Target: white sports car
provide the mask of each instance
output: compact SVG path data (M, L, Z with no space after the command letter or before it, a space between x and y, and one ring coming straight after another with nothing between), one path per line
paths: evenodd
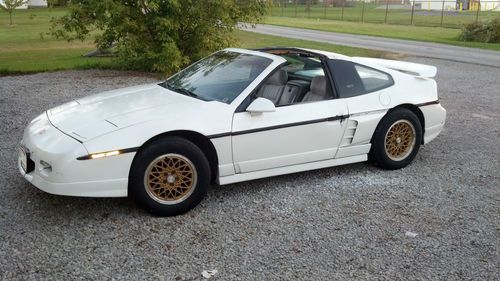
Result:
M446 110L439 104L436 83L432 78L436 75L436 67L406 62L347 56L323 51L293 48L270 48L255 50L235 49L231 48L217 52L191 65L163 82L111 91L79 99L49 110L37 117L26 128L20 145L18 165L23 177L45 192L62 195L98 197L124 197L130 195L150 213L165 216L181 214L195 207L205 196L208 184L215 183L221 185L267 177L370 160L382 168L396 169L409 165L421 146L437 137L445 124Z

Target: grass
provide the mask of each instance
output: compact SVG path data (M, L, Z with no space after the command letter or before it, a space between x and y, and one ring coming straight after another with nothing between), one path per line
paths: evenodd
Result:
M460 33L460 29L439 27L430 27L386 24L368 23L306 18L273 17L268 15L263 23L274 25L302 28L324 31L376 36L401 39L441 43L459 46L479 48L496 50L500 50L500 43L491 43L469 42L459 41L458 37Z
M67 11L60 9L34 9L32 10L21 10L15 11L12 26L8 25L8 14L5 12L0 12L0 75L60 70L65 69L104 68L115 68L116 65L111 58L85 58L82 55L94 49L91 40L82 42L78 41L70 43L65 41L57 40L46 34L49 30L51 17L60 17Z
M322 50L339 53L350 56L386 57L392 57L394 54L373 50L342 46L325 43L296 39L259 34L257 33L238 30L234 32L239 41L241 47L248 48L271 47L275 46L284 47L296 47L317 49Z
M274 0L274 6L268 11L271 16L318 18L325 19L351 21L408 25L412 24L419 26L438 26L459 28L464 24L472 22L476 20L486 20L500 17L500 12L491 11L494 5L498 5L499 1L485 0L481 1L482 7L488 10L478 12L473 10L467 11L459 11L453 10L456 6L456 0L445 0L445 6L444 13L440 10L442 6L442 0L430 0L421 3L421 10L417 5L413 12L413 20L411 6L407 4L406 9L400 6L400 8L388 7L386 19L386 9L385 0L380 3L363 3L362 1L350 2L350 5L354 4L356 6L348 7L332 7L321 4L317 5L311 5L308 12L305 5L295 5L291 4L283 5L286 0ZM432 6L434 10L428 10Z
M108 69L118 69L121 67L111 58L88 58L81 56L94 49L93 41L89 40L81 42L68 42L56 39L46 34L49 30L51 18L63 16L67 11L63 9L35 9L31 10L19 10L14 13L14 25L8 26L8 14L0 11L0 75L31 73L38 72L74 69L87 69L91 68ZM269 46L294 46L320 49L352 55L381 57L386 53L363 49L338 46L329 44L264 35L237 30L234 35L240 40L240 47L249 48L255 48Z

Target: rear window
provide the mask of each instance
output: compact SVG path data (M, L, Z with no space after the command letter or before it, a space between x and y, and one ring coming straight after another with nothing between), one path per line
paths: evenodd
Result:
M353 97L380 90L388 87L394 84L392 77L386 73L369 67L342 60L330 60L329 65L331 70L338 90L338 94L340 98L346 98Z
M323 76L325 75L321 61L318 58L295 53L289 53L291 54L282 55L283 58L287 60L288 64L282 68L286 70L291 80L298 79L310 80L314 77L319 76Z

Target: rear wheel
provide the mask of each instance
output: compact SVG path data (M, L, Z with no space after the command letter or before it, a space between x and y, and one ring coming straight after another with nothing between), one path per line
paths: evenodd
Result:
M381 122L375 131L371 149L369 155L370 160L379 166L385 169L398 169L407 166L414 158L418 152L422 138L422 130L420 122L417 116L411 111L405 108L397 108L389 113Z
M209 162L200 148L191 142L185 139L177 137L170 137L153 142L139 152L134 161L131 169L129 190L131 195L138 204L151 213L160 216L172 216L181 214L190 210L200 203L206 194L210 178Z

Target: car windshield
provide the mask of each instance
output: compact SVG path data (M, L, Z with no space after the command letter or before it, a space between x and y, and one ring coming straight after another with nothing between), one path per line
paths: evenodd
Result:
M216 53L197 62L176 74L160 85L176 92L187 95L207 101L214 100L230 104L258 75L259 75L272 63L271 59L258 56L227 51L222 51Z

